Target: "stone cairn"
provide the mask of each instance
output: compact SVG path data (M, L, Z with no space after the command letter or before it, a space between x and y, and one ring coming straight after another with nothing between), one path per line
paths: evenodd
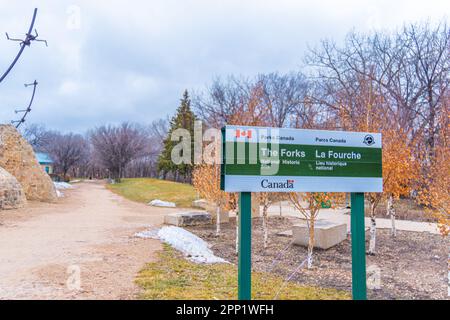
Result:
M21 194L25 194L26 200L31 200L47 202L54 202L57 198L56 190L52 181L48 175L41 167L38 162L31 146L12 125L0 125L0 168L4 169L0 177L0 197L5 197L5 193L9 195L8 198L14 197L13 194L18 194L17 185L13 183L11 177L15 179L22 188ZM11 189L2 189L7 187Z

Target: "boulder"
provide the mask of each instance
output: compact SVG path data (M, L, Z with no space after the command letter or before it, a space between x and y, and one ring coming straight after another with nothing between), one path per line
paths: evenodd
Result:
M176 226L180 227L207 224L212 224L212 219L210 214L206 212L181 212L169 214L164 217L164 222L167 224Z
M2 167L15 177L22 187L27 199L48 202L56 201L57 197L56 190L50 177L42 168L39 164L36 158L33 150L31 146L21 135L16 128L10 125L0 125L0 167Z
M336 245L343 241L347 239L347 225L344 223L337 223L321 220L315 221L315 228L314 226L315 233L314 235L315 241L314 248L327 249ZM293 238L293 244L299 245L307 247L309 240L309 229L306 222L294 225L292 230Z
M0 166L0 210L5 209L14 209L22 207L26 204L26 200L24 192L20 184L15 177L2 168Z

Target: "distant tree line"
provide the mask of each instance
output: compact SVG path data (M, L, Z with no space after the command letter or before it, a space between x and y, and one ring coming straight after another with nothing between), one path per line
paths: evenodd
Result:
M36 152L48 153L54 162L55 173L60 175L64 179L78 177L96 179L108 178L119 180L124 177L158 177L157 160L162 148L162 142L167 132L167 120L159 119L146 126L138 124L125 122L119 125L108 125L95 128L85 134L63 133L53 130L48 130L45 126L34 124L25 127L22 132L24 136L30 143Z

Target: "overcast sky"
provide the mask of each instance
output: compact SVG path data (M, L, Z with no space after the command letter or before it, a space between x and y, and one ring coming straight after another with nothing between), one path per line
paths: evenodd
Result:
M16 67L0 85L0 122L8 122L15 117L14 108L27 105L32 88L24 89L23 84L37 79L39 84L33 111L28 119L29 123L42 123L53 129L81 132L89 128L107 123L117 123L125 120L148 123L155 119L172 115L177 107L183 90L202 90L214 77L232 74L250 76L265 72L298 70L308 46L315 46L322 38L331 38L341 42L347 32L353 29L364 32L376 29L393 30L409 22L429 20L433 22L448 18L450 14L450 0L339 1L335 0L281 1L220 0L190 1L151 0L143 1L134 0L120 1L109 0L63 1L59 0L27 1L0 0L0 74L6 69L19 49L18 43L8 41L2 36L6 30L11 36L22 37L28 28L34 6L39 8L38 17L35 25L40 36L48 41L49 47L36 42L26 49Z

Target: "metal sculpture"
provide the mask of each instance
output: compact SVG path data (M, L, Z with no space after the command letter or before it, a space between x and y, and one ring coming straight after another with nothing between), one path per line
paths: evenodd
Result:
M20 45L23 45L30 46L32 40L33 41L44 42L48 48L48 46L47 41L42 39L37 39L38 35L39 36L36 29L35 30L35 35L30 34L28 33L27 32L26 37L24 40L20 39L10 38L7 32L5 33L8 40L12 41L16 41L20 42Z
M25 48L25 47L30 46L30 45L32 41L36 41L45 42L46 46L48 46L46 40L41 39L37 39L38 35L38 34L35 28L35 35L32 34L33 29L36 18L37 12L37 8L35 8L30 26L25 38L26 39L20 39L10 38L7 32L6 36L8 40L15 41L20 41L20 49L18 53L14 59L11 64L0 78L0 83L2 82L13 68L19 59Z
M32 83L23 85L26 87L31 86L33 86L33 91L27 108L22 110L15 110L16 115L17 114L21 113L23 114L21 118L18 120L13 120L12 119L11 124L16 124L16 128L19 128L21 124L25 123L26 117L31 111L31 108L34 98L36 90L36 87L38 83L36 80Z
M1 75L0 79L0 83L3 81L13 68L19 59L23 52L25 48L30 46L32 41L43 42L48 47L47 41L43 39L38 39L39 35L36 29L34 29L34 34L32 33L34 26L37 14L37 8L35 8L33 14L33 15L28 31L25 35L24 39L15 38L11 38L6 31L6 39L12 41L19 42L20 47L19 51L14 59L10 65L5 72ZM33 91L27 108L19 110L15 110L15 114L22 114L19 120L13 120L10 122L18 128L19 128L21 124L25 122L27 115L31 112L31 108L34 98L36 90L37 82L36 79L33 83L25 84L25 87L33 86Z

